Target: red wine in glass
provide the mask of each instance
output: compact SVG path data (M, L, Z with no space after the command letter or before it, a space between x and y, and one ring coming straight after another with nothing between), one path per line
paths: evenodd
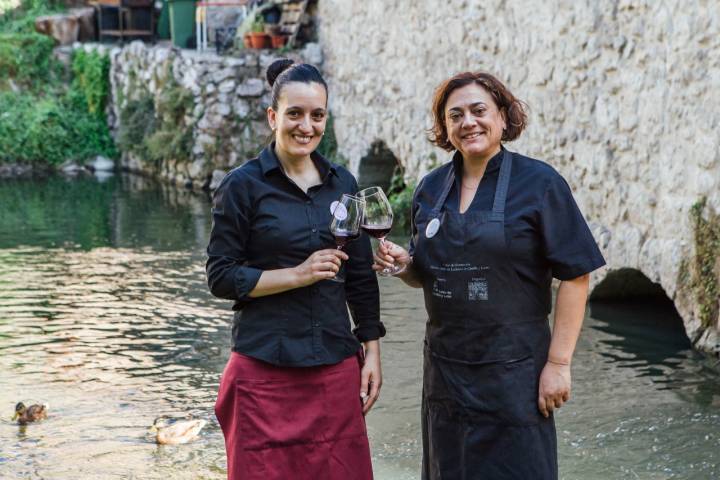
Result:
M365 201L365 210L361 228L368 234L378 239L382 245L385 240L385 236L390 232L393 222L393 214L391 206L384 192L381 187L370 187L358 192L358 197ZM403 271L404 267L397 265L380 270L379 274L385 276L393 275Z
M345 230L337 230L333 233L336 245L338 249L341 249L349 242L359 238L359 231Z
M363 225L362 228L367 234L377 239L384 239L387 235L391 231L392 225L383 226L369 225Z
M360 233L360 224L364 214L364 201L352 195L344 194L338 202L334 202L334 207L332 212L333 218L330 227L330 231L334 237L337 249L340 250L349 242L359 237ZM338 282L343 282L342 268L332 280Z

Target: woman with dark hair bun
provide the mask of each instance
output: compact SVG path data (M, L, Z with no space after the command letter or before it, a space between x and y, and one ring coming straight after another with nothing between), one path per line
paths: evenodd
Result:
M526 107L498 79L484 72L462 72L445 81L436 90L432 108L434 123L429 139L440 148L453 153L452 160L423 177L415 192L412 207L412 234L409 251L387 241L376 256L376 271L396 263L407 266L398 277L412 287L423 288L428 317L425 342L422 414L423 448L423 479L553 480L558 478L555 427L552 414L570 398L570 364L584 315L590 273L605 263L565 180L549 164L506 150L502 143L517 139L526 125ZM552 298L551 279L559 279L552 334L548 322Z
M280 59L268 67L267 78L272 88L272 100L266 114L275 139L254 159L229 172L215 192L213 202L213 225L208 246L207 277L212 295L233 301L232 351L221 380L215 411L225 437L229 479L348 479L367 480L373 477L364 416L376 401L382 381L378 340L386 333L379 317L379 296L369 239L365 234L339 251L329 230L332 203L345 194L357 193L357 182L347 170L328 161L315 151L325 130L327 118L327 86L318 70L313 66ZM343 261L345 265L344 282L332 281ZM351 333L348 306L356 326Z

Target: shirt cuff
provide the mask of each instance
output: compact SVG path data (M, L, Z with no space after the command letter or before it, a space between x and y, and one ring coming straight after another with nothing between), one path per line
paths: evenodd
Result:
M256 286L263 271L255 268L242 266L235 271L235 292L239 301L246 300L249 299L248 295Z
M376 340L386 335L386 330L384 326L380 321L376 324L359 326L354 329L353 332L359 341L362 342Z

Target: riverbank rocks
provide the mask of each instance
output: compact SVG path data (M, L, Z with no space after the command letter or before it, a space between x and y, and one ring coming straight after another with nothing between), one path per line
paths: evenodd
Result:
M189 147L176 158L159 161L144 157L137 151L123 151L119 165L124 169L155 176L175 184L195 188L213 188L218 182L219 172L225 172L255 156L266 143L271 133L266 118L270 89L265 79L265 68L279 57L274 51L248 50L234 56L220 56L212 52L197 52L193 50L182 50L165 45L150 46L138 41L121 48L116 47L111 50L111 100L108 115L110 126L116 137L122 129L122 119L132 119L128 108L137 108L143 101L154 113L155 123L164 122L167 126L176 120L164 116L173 115L183 118L173 131L162 131L163 135L181 140L187 135ZM298 61L305 61L302 52L289 52L282 55ZM150 150L164 147L155 137L149 143Z
M417 180L435 165L446 162L450 156L426 141L433 91L440 82L456 72L484 70L497 75L521 99L530 105L529 126L520 139L506 147L549 162L567 179L602 248L609 266L593 275L593 286L604 280L607 273L626 268L641 272L652 282L661 285L684 319L687 334L699 349L718 353L718 298L720 242L703 244L690 213L694 205L704 204L703 218L714 219L720 210L720 26L716 3L618 1L610 8L599 8L591 0L565 0L517 2L492 1L484 2L418 0L413 2L329 0L318 3L319 35L324 57L323 70L329 85L339 153L346 158L356 173L375 142L382 142L405 168L407 180Z
M100 155L90 162L85 165L93 171L110 171L114 170L115 166L113 161L103 156Z
M26 164L14 164L0 163L0 178L16 178L25 177L31 175L35 170L32 165Z

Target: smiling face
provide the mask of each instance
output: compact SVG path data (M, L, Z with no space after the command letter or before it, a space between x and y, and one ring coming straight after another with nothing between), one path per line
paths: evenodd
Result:
M290 82L283 86L282 92L278 100L277 109L269 107L267 111L268 121L276 136L276 151L280 157L290 160L298 160L308 157L318 147L325 129L327 120L327 94L324 86L318 83Z
M487 160L500 150L500 142L506 125L505 114L499 110L490 93L478 84L473 83L455 90L449 95L444 109L445 117L445 125L449 141L463 156L467 160Z

